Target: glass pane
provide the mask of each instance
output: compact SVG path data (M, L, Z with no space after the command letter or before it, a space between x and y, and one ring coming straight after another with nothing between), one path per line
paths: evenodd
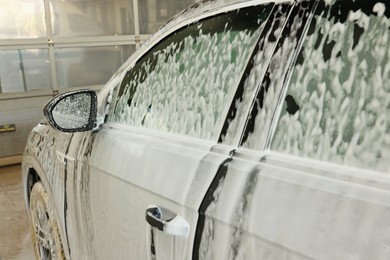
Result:
M22 50L0 51L0 93L11 92L16 92L39 89L49 89L51 85L49 59L47 50L37 49L31 49L27 50Z
M155 32L162 25L173 16L189 6L195 3L197 0L138 0L139 10L140 32L142 34L150 34Z
M42 38L46 36L46 35L44 4L43 0L30 1L32 0L0 0L0 39L9 39L32 38Z
M87 0L75 1L51 0L52 24L54 36L65 37L99 36L112 35L134 34L134 16L132 0L115 1L105 0Z
M267 6L240 10L218 16L196 23L176 32L149 51L126 75L120 87L116 103L115 110L110 112L109 121L128 125L175 133L210 140L217 140L219 135L229 107L244 70L260 34L263 23L268 16L272 6Z
M390 57L389 32L390 18L390 5L388 1L378 1L357 0L353 1L322 1L312 23L309 32L294 68L275 136L272 145L272 149L291 154L375 170L389 172L390 150Z
M57 68L57 75L58 83L60 88L75 87L94 85L100 85L105 84L108 80L122 64L135 50L135 46L105 46L103 47L68 48L60 48L56 49L55 56Z

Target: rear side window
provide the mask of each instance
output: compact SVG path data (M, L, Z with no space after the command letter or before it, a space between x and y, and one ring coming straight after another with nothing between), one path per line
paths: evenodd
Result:
M185 135L210 140L217 140L233 97L247 63L253 51L265 22L273 6L271 5L243 9L236 11L222 14L190 25L171 35L161 42L141 58L127 73L118 89L114 107L110 112L108 121L132 126Z
M271 146L271 149L285 153L380 171L389 172L390 150L390 29L390 5L388 1L358 0L334 0L332 1L321 1L317 9L301 51L296 61L282 108L281 114Z

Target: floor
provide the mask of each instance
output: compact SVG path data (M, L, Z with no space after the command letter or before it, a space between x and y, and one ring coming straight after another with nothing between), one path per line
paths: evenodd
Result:
M35 259L31 240L28 220L24 204L22 189L20 169L20 165L14 165L12 166L6 166L0 167L0 260L30 260Z

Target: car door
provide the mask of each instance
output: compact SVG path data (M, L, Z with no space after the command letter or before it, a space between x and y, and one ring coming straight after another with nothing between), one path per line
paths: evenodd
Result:
M82 179L82 184L73 184L68 187L81 187L73 195L81 198L77 202L71 218L73 234L78 230L82 233L85 255L106 259L143 259L147 257L161 259L190 259L198 220L198 210L207 191L220 167L229 157L235 146L218 144L232 101L237 95L237 91L245 73L251 70L248 62L254 60L253 53L258 53L258 49L265 51L276 45L275 40L266 47L257 45L261 37L274 38L278 28L283 24L280 20L273 27L265 29L269 17L278 15L279 6L270 3L246 8L242 3L239 10L231 7L220 10L210 17L194 21L168 34L138 59L124 74L107 98L109 105L106 121L99 132L87 135L84 139L77 139L82 146L75 151L78 163L74 170L72 180ZM251 88L240 101L245 112L249 108L247 101L256 89ZM225 132L233 137L230 141L234 143L234 133L243 127L243 122L234 123L235 128ZM170 223L171 217L164 223L157 218L167 213L178 217ZM148 222L144 216L151 213L152 220ZM83 216L76 212L78 207ZM173 221L178 225L172 226Z
M280 57L283 62L275 63L273 70L283 71L283 74L272 74L262 85L254 103L239 148L235 150L231 160L225 163L220 172L214 193L210 194L210 201L203 211L206 216L203 233L200 239L200 259L389 259L389 231L388 218L390 210L390 183L388 162L390 153L388 139L390 129L388 115L389 95L386 90L390 75L387 71L388 55L378 57L378 53L389 53L388 30L390 5L384 1L334 1L319 1L309 8L308 19L304 19L302 37L296 38L297 44L290 58L275 52L273 60ZM270 126L270 132L264 132L264 126ZM290 43L295 43L290 36L285 39ZM224 252L219 248L230 248ZM301 8L308 3L302 2ZM298 15L291 17L298 19Z
M266 142L282 89L290 64L295 57L297 49L300 47L302 35L306 32L308 18L315 5L314 1L301 1L294 4L293 7L281 5L279 13L285 14L283 25L280 29L280 35L277 39L277 43L270 56L270 62L262 69L264 77L258 77L255 94L245 118L245 131L240 133L240 146L232 154L231 159L222 165L212 184L213 189L209 189L203 204L200 208L200 214L204 218L195 239L197 251L194 251L193 259L278 259L285 254L284 248L263 238L261 234L257 233L257 225L261 219L262 212L253 213L252 208L256 206L260 199L265 202L273 203L269 196L258 198L257 189L261 180L261 163L266 151L257 148ZM253 145L257 149L243 146L247 143ZM270 190L266 189L260 191L265 193ZM272 229L271 225L264 228ZM259 71L255 68L252 72Z

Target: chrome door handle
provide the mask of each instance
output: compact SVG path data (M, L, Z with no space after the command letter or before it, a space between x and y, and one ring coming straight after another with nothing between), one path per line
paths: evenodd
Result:
M171 211L165 208L156 206L150 206L146 209L146 213L145 217L150 226L158 229L159 230L168 234L179 236L187 236L189 232L189 225L183 218Z

